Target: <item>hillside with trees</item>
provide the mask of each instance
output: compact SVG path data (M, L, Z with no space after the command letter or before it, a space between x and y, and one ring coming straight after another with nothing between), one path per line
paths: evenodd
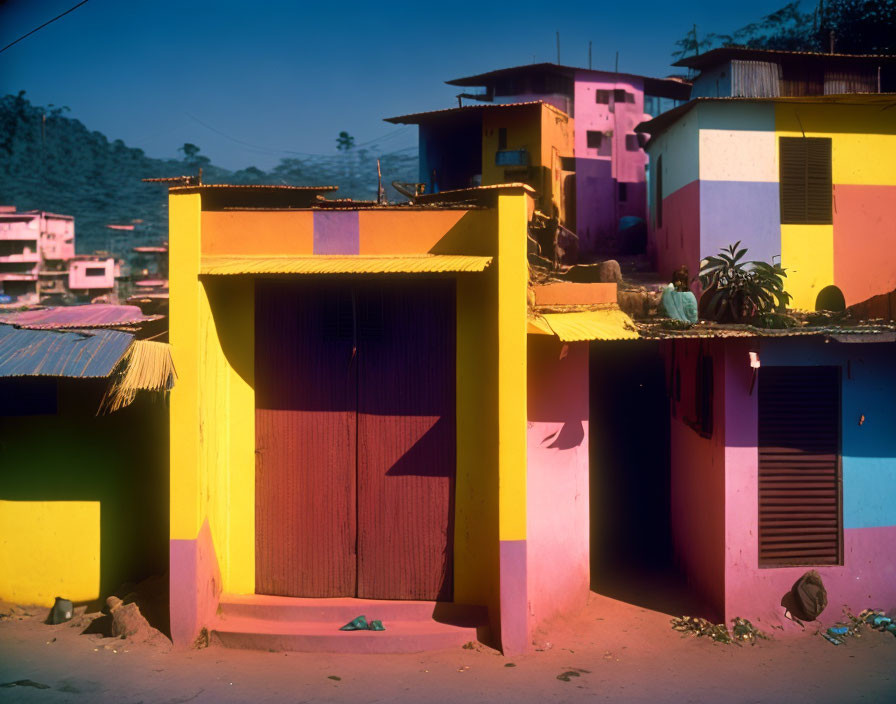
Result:
M108 138L67 115L68 107L32 105L23 92L0 98L0 205L14 205L19 211L36 209L75 215L77 253L105 250L127 259L132 246L167 240L167 188L160 184L143 183L141 179L196 174L201 166L205 183L312 185L338 185L338 197L375 200L377 192L376 159L380 157L385 185L392 180L415 181L417 177L417 156L414 150L382 154L355 147L350 135L338 136L339 153L330 157L284 158L269 173L252 166L234 172L214 166L195 144L185 143L179 150L181 159L160 159L148 157L142 150ZM113 231L106 227L110 224L134 224L134 231ZM401 197L389 187L386 194L395 201Z

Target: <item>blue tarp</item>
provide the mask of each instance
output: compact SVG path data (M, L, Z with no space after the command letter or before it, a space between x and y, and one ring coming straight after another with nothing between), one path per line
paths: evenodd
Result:
M0 377L37 376L88 378L100 378L109 376L134 340L134 335L114 330L93 330L82 332L65 332L42 330L19 329L10 325L0 324Z

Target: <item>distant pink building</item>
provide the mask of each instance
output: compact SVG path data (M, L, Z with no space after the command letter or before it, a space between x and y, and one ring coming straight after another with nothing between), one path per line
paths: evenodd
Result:
M76 257L70 262L68 276L68 285L73 293L92 298L102 295L114 294L116 290L116 279L119 275L119 264L112 256L87 255Z
M0 206L0 292L10 299L6 303L27 304L38 303L43 296L64 292L64 287L67 262L74 256L74 216L54 214L43 211L31 211L17 212L14 206Z
M662 79L543 63L498 70L448 81L450 85L484 88L484 92L460 94L465 98L497 103L539 100L552 104L574 118L576 203L574 229L579 237L580 252L584 254L612 254L633 249L632 234L639 229L644 239L647 213L647 157L634 127L647 116L655 116L689 99L691 85L678 79Z

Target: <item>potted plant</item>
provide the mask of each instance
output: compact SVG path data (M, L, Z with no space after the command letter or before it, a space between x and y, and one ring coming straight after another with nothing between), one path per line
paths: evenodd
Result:
M699 310L700 317L722 323L758 324L767 327L777 327L791 297L784 289L785 269L778 263L774 264L758 261L744 261L748 248L741 248L740 241L720 250L719 255L708 257L701 262L699 278L703 291L700 301Z

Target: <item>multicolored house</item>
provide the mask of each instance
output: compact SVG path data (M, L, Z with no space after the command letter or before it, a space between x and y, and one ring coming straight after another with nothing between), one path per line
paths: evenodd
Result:
M652 136L647 148L653 167L650 204L650 247L660 272L670 272L685 264L695 276L701 259L738 240L748 249L748 259L779 261L787 270L787 286L794 308L809 309L850 306L896 289L896 257L890 244L896 235L893 205L896 201L896 172L890 167L896 156L896 123L891 116L894 95L857 94L774 98L697 98L637 127Z
M589 594L588 415L588 339L637 335L617 307L614 284L529 287L527 225L536 205L534 189L519 183L426 195L400 207L324 199L327 188L182 185L170 189L171 345L180 380L171 397L171 629L175 645L190 645L203 628L226 646L369 652L417 651L482 638L510 653L528 650L534 628L585 603ZM343 632L338 628L360 614L385 622L386 632Z
M448 85L483 88L481 93L463 93L460 97L493 104L512 103L536 100L551 104L575 120L574 154L575 216L569 218L570 226L578 235L582 255L610 254L626 250L631 246L619 227L623 218L646 220L646 175L647 159L635 127L647 117L655 116L680 104L690 98L690 83L676 78L660 79L630 74L586 69L546 63L507 68L448 81ZM428 180L421 168L421 180Z
M472 105L388 118L390 123L419 125L420 178L427 193L515 182L526 183L535 189L537 209L548 217L557 219L564 226L575 228L575 197L574 124L569 115L545 101L536 100L522 103L486 105Z

